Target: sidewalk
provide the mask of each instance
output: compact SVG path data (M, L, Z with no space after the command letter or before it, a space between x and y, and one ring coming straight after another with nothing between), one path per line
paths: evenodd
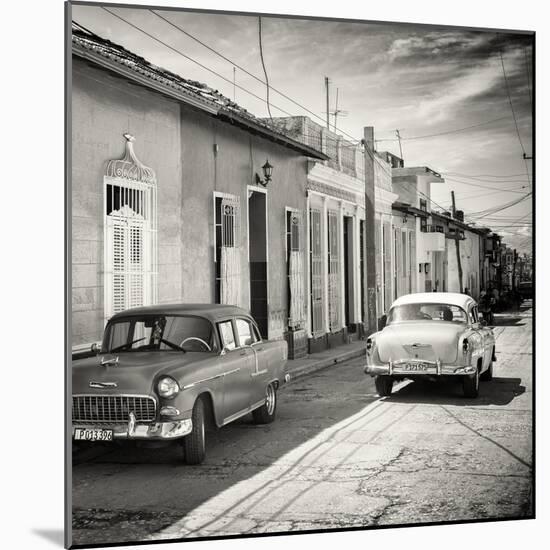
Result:
M290 382L306 376L324 368L328 367L365 354L366 344L366 340L359 340L317 353L308 355L306 358L294 360L288 360L286 369L286 373L290 375Z

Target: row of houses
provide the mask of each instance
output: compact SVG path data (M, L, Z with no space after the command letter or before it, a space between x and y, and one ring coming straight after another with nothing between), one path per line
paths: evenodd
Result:
M405 293L431 291L462 291L466 286L475 298L486 285L500 286L502 246L500 237L488 229L465 224L462 214L432 210L431 189L444 184L444 178L427 166L405 167L403 160L390 153L375 151L374 129L366 126L362 143L351 142L304 116L260 120L212 88L163 70L116 44L74 26L72 39L71 78L71 168L70 179L71 231L72 343L74 355L85 351L100 338L106 321L118 310L155 303L234 303L252 312L264 338L288 340L291 359L332 347L372 332L394 299Z

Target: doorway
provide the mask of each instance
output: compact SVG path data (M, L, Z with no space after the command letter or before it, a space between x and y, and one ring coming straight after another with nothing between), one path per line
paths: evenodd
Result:
M267 226L266 193L249 190L248 207L248 230L249 252L250 286L250 305L251 313L258 325L262 338L268 339L268 314L267 271Z
M348 216L343 216L344 248L344 292L345 314L345 325L351 331L352 326L353 308L355 302L354 289L353 266L353 218Z

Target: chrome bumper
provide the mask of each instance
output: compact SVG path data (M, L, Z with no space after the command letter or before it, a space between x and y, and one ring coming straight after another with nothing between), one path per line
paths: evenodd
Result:
M415 359L406 359L404 360L393 361L383 364L369 364L365 367L364 372L372 376L380 375L419 376L460 376L473 374L476 368L472 366L454 365L444 365L439 361L431 361Z
M113 430L113 439L169 440L179 438L188 435L192 430L192 419L179 420L162 422L156 422L149 424L140 424L132 423L131 419L127 424L81 424L73 423L73 438L75 429L82 429L87 430L102 429Z

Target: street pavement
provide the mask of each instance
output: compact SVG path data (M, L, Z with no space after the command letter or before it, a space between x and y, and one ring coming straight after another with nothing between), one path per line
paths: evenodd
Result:
M478 399L464 399L460 383L437 384L402 381L388 398L378 399L372 379L363 374L364 358L358 358L330 367L287 385L279 394L277 420L269 426L255 426L248 417L209 435L206 461L200 466L183 465L178 447L144 448L133 444L93 449L75 457L73 472L73 544L93 544L183 538L463 520L532 517L532 312L528 302L519 312L496 315L497 358L492 382L482 382Z

